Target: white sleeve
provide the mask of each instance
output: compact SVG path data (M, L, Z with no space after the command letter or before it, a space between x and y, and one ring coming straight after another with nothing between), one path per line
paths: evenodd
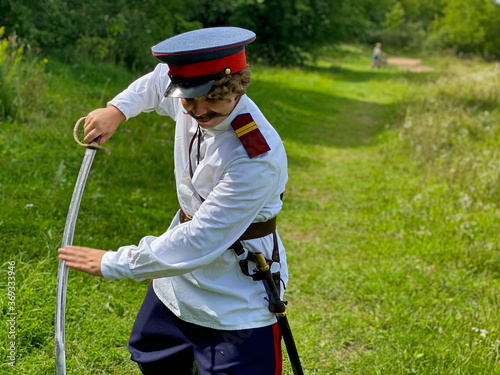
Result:
M267 202L279 194L280 179L283 173L277 163L257 157L252 159L244 158L232 163L214 189L200 207L190 222L174 225L162 235L158 237L149 236L142 239L138 246L123 246L116 252L106 253L101 264L102 275L107 279L131 279L139 281L151 278L159 278L179 275L190 272L215 260L239 238L257 216Z
M159 115L166 115L175 118L176 106L177 100L170 98L165 98L164 94L170 81L168 74L168 65L159 63L153 71L139 78L128 86L128 88L123 91L110 101L107 105L112 105L118 108L125 116L127 120L143 112L151 112L155 110Z

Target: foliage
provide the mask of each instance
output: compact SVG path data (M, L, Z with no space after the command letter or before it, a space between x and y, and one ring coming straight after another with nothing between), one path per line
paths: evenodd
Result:
M437 10L429 7L430 3L425 1L417 3L403 0L394 2L393 6L386 11L381 21L370 30L367 40L372 44L380 41L391 50L398 50L407 53L413 54L421 49L427 37L426 30ZM436 5L436 2L431 3Z
M366 41L373 43L380 41L390 48L406 52L418 51L423 48L431 51L451 49L458 53L476 54L489 59L499 59L500 31L500 2L491 0L459 0L441 1L425 0L416 2L411 0L394 0L394 1L383 4L376 20L369 25Z
M175 34L202 26L199 22L187 22L180 15L187 7L188 2L166 2L158 0L145 2L140 0L134 1L122 1L119 5L114 1L109 2L109 11L104 13L99 9L97 14L93 14L84 10L79 12L84 13L84 25L95 23L97 19L99 27L93 28L83 27L87 32L77 39L78 53L90 57L96 57L123 64L135 71L137 69L142 71L150 69L158 62L151 55L150 49L154 44Z
M153 44L177 33L201 26L201 23L191 23L184 21L180 15L184 13L189 2L175 2L131 0L89 2L58 0L32 3L26 0L8 0L11 10L8 18L3 21L9 31L20 35L35 47L55 51L62 51L64 58L75 61L83 57L92 57L125 64L132 69L151 67L154 63L149 50Z
M325 44L335 43L349 36L349 28L354 25L348 21L356 20L350 14L351 4L343 2L334 2L323 0L287 0L283 1L273 0L240 0L224 4L207 1L197 2L197 7L193 8L188 16L192 19L203 20L203 26L213 26L230 25L248 28L257 32L258 36L256 41L251 47L252 53L258 55L260 60L281 65L292 65L301 64L311 59L319 47Z
M437 31L442 31L444 41L458 52L467 53L475 53L483 56L487 58L500 58L500 21L500 4L491 0L448 0L446 4L443 17L437 20L434 26Z
M348 1L308 0L237 0L230 2L217 2L205 0L151 0L107 0L82 2L73 0L55 0L33 3L27 0L1 0L0 25L6 26L7 34L17 34L36 50L57 51L68 61L74 61L84 56L123 64L133 70L148 71L157 61L150 56L150 46L178 33L202 27L223 26L238 26L256 30L258 38L251 48L258 60L283 65L307 64L317 56L320 46L352 41L374 43L380 40L388 49L413 51L424 46L451 48L458 52L473 53L492 58L498 57L500 4L492 0L370 0Z
M418 1L410 0L398 0L395 5L396 7L399 2L404 10L405 17L405 21L414 23L417 22L422 24L424 30L427 30L435 19L442 16L444 7L446 0L422 0Z
M14 58L14 53L9 51L10 45L8 39L1 39L0 42L0 118L4 118L13 114L12 102L12 98L14 95L14 87L11 81L10 75L11 65L16 62L10 61ZM4 33L4 27L0 27L0 38L2 38ZM20 50L15 52L21 52Z
M25 52L27 46L14 34L2 39L4 31L4 27L0 27L0 119L15 118L21 120L27 120L35 118L34 114L39 111L43 111L41 97L46 89L43 75L41 74L48 59L42 59L29 53L27 55Z
M426 36L426 35L421 22L412 22L406 19L404 8L400 2L396 2L393 8L385 14L385 17L381 24L381 28L372 31L370 35L370 42L375 43L381 41L390 48L412 53L419 50Z

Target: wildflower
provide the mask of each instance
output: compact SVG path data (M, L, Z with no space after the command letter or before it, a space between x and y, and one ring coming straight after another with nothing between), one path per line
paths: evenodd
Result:
M489 332L485 329L475 328L477 327L472 327L472 330L479 333L481 337L486 338Z
M42 60L44 64L47 64L49 60L46 58L45 58Z

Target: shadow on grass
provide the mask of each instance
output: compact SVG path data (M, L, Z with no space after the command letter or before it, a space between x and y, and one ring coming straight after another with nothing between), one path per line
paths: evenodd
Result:
M289 84L285 80L278 82L271 82L264 80L255 80L249 90L249 96L254 99L268 119L278 131L284 139L295 140L304 144L349 148L369 145L377 142L377 135L383 131L387 123L395 123L401 104L395 96L394 101L384 104L374 101L358 99L374 97L373 90L384 89L392 84L413 84L426 82L435 77L438 73L414 73L390 68L379 70L355 70L332 65L328 67L309 67L297 72L297 74L311 74L311 77L321 76L321 85L330 82L332 85L346 83L343 87L348 87L353 93L340 94L338 89L334 95L328 87L316 87L317 83L311 82L310 89L298 89L293 82ZM387 91L380 94L387 96Z
M320 93L312 90L298 90L284 85L260 81L253 84L250 97L254 99L268 119L278 131L284 140L292 140L305 144L344 148L364 146L374 144L376 135L382 132L387 119L393 119L397 110L397 104L382 104Z

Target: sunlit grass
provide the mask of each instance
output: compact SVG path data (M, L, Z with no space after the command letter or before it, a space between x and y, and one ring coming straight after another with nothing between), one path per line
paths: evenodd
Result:
M278 227L287 248L291 277L286 296L290 321L307 374L485 374L500 374L499 289L500 278L498 183L498 77L495 65L470 62L464 64L448 57L437 73L413 74L392 69L371 71L366 51L355 46L328 52L315 68L283 70L256 65L249 93L283 137L289 158L290 178ZM45 68L47 87L40 92L45 104L25 121L0 122L0 199L1 287L5 289L8 261L16 260L17 367L7 367L7 351L1 353L0 373L54 374L53 321L58 248L72 191L84 151L72 142L72 124L92 109L102 105L135 77L113 66L83 63L76 68L50 61ZM172 172L172 121L149 113L124 123L109 142L112 154L98 153L85 191L74 243L107 249L138 242L143 235L163 233L177 207ZM148 283L110 282L70 271L67 319L68 374L139 374L126 349L130 329ZM0 336L4 342L9 329L4 318ZM2 313L7 313L6 299L2 299ZM286 375L291 373L286 361Z

